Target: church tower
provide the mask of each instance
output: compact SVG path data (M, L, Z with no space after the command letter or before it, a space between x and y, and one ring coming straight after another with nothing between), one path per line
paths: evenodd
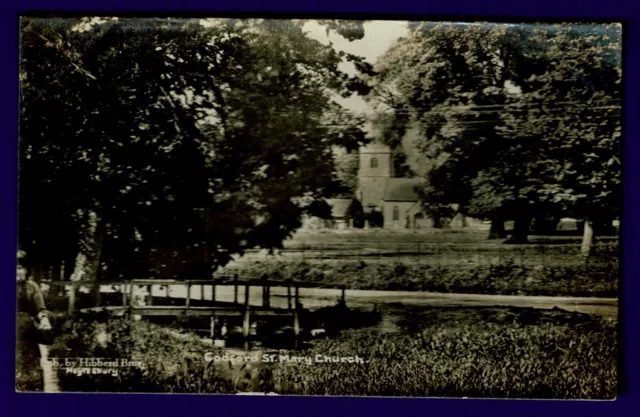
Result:
M359 155L358 188L356 192L356 196L361 203L365 212L369 212L375 209L381 209L388 180L393 177L393 168L390 148L385 145L377 143L371 143L360 148Z

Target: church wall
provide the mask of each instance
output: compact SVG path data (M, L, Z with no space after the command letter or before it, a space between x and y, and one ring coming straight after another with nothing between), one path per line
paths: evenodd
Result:
M401 228L412 227L412 222L407 223L407 216L411 210L416 204L416 202L394 202L384 201L383 206L384 228ZM394 207L398 207L399 216L397 221L393 220Z
M383 200L388 178L384 177L362 177L358 179L357 199L359 199L366 213L372 210L368 207L373 206L380 208Z
M409 228L424 229L433 227L433 220L424 213L422 208L418 201L384 201L390 178L394 178L393 164L390 150L388 146L381 144L370 144L360 148L359 154L358 187L356 191L356 198L360 201L365 212L368 213L375 209L381 211L384 223L383 228ZM394 220L394 207L398 207L398 220Z
M388 178L393 176L390 152L382 153L384 152L360 152L359 161L359 166L358 177L384 177ZM375 166L372 166L372 160L375 159Z
M388 179L393 176L390 150L386 146L379 144L371 144L361 148L359 154L358 188L356 192L356 196L361 203L365 212L369 212L374 208L381 209Z
M433 228L433 220L425 214L418 202L399 202L387 201L383 203L384 228L409 228L424 229ZM393 211L394 207L398 207L399 215L399 221L393 221Z
M433 228L433 219L429 217L425 214L421 204L419 202L411 208L407 214L411 220L411 227L417 229L422 229Z
M419 229L426 229L433 228L433 219L432 219L424 215L416 217L414 214L413 223L413 227Z

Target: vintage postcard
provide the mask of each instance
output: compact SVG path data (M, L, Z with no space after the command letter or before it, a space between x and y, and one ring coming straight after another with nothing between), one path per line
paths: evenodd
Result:
M617 396L619 240L621 202L622 24L571 22L530 23L236 18L23 17L21 21L16 390L23 392L124 392L336 396L446 397L608 400Z

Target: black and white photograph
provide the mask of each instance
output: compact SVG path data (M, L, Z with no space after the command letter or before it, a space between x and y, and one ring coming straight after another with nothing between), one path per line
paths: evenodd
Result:
M620 239L622 199L623 24L581 21L375 20L257 17L33 16L20 17L20 105L18 166L16 392L123 393L614 400L618 393Z

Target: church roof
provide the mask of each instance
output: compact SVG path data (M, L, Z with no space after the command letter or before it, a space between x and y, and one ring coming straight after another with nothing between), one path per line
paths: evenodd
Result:
M352 201L351 199L327 199L326 201L331 208L331 215L335 218L346 217L347 213Z
M425 181L423 178L416 177L412 178L390 178L388 179L384 197L384 201L418 201L419 197L415 190L416 186L424 185Z

